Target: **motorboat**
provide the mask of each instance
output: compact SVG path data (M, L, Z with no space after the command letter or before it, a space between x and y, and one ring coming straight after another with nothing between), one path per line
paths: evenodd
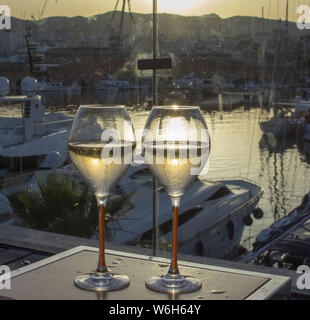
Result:
M303 197L302 203L288 214L275 222L270 226L259 233L254 241L252 250L247 252L238 258L238 261L247 263L252 262L257 264L269 266L284 267L285 264L292 267L292 266L301 265L304 260L310 258L309 243L309 232L308 232L310 213L310 192Z
M270 133L277 138L285 137L288 136L292 136L296 134L296 132L299 120L292 112L287 112L283 111L278 115L268 120L260 122L260 127L262 131L266 134Z
M254 183L240 179L217 181L207 181L201 177L196 180L187 190L181 202L179 218L179 251L187 254L229 259L233 259L240 254L240 244L244 229L253 223L253 217L259 219L263 216L262 210L256 207L263 193L263 189ZM111 197L117 197L123 195L130 195L125 207L113 215L113 220L107 224L106 236L108 241L120 244L129 244L136 245L146 243L151 243L153 228L151 194L152 196L152 178L151 174L145 165L133 165L129 169L127 173L111 193ZM158 193L158 239L161 244L170 244L172 236L171 232L172 228L171 201L163 188L159 186ZM54 170L38 170L30 182L33 188L37 181L44 182L51 172L65 176L69 176L79 181L82 179L71 163Z
M308 91L304 91L305 95L304 93L302 96L297 95L294 102L283 102L279 101L274 103L274 105L282 107L294 108L296 112L306 112L309 110L310 106L310 100L308 97Z
M127 80L117 80L115 79L111 76L110 76L106 79L100 80L99 84L96 86L96 90L107 90L111 89L130 90L144 90L148 89L148 85L144 84L136 84L131 82Z
M64 162L67 157L67 138L73 122L73 118L59 113L45 113L45 109L40 96L36 94L37 88L37 82L34 78L27 77L22 82L21 88L24 95L18 96L9 96L9 81L4 78L0 78L0 104L4 105L7 107L12 104L19 105L21 112L21 117L0 117L0 165L1 169L0 176L0 186L11 181L21 182L23 177L26 179L45 159L48 154L55 152L59 152Z
M291 139L277 139L273 134L269 132L270 133L263 134L259 142L259 148L262 150L268 150L269 152L278 153L282 153L289 149L294 148L292 147L296 144L296 140L294 135Z
M290 136L294 136L296 133L299 121L302 114L306 112L310 109L310 101L302 100L300 96L296 96L295 102L278 102L274 103L275 108L276 112L275 116L270 119L260 122L260 126L262 131L266 134L271 133L278 138ZM279 112L277 111L279 107L283 107L287 109Z
M68 91L81 91L82 89L80 85L74 85L66 84L62 82L50 82L43 81L39 82L39 91L42 92Z
M251 225L253 221L251 217L263 193L262 188L255 184L242 179L219 181L207 181L199 178L188 188L181 202L179 217L179 251L188 254L230 259L238 254L242 236L245 226ZM151 198L152 192L152 178L146 167L137 167L133 166L129 170L128 174L122 179L119 185L123 192L134 192L130 198L133 206L124 211L113 221L107 224L108 238L111 242L132 244L151 240L153 231ZM172 236L172 228L171 201L162 187L158 194L158 232L160 241L170 244ZM257 209L256 217L261 218L262 209Z

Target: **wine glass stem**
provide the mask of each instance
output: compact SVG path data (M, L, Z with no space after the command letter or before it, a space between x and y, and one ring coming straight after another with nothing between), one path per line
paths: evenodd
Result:
M105 207L103 203L99 207L99 261L97 269L97 272L103 273L107 272L107 271L105 260L105 245L104 238L105 220L105 216L104 211Z
M176 275L179 274L177 259L178 249L178 215L179 207L177 206L173 206L173 228L172 247L173 245L172 259L171 264L169 269L168 274L172 275Z

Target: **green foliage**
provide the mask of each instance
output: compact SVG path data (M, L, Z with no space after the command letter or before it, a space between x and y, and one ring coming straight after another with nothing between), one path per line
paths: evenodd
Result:
M7 195L15 213L23 222L26 227L51 232L83 237L90 237L96 232L98 225L98 206L94 195L88 184L80 182L70 176L62 175L50 174L44 183L38 183L40 192L31 189L13 192ZM109 201L106 207L106 213L105 218L107 223L113 219L115 214L129 201L130 194L121 196L116 199Z

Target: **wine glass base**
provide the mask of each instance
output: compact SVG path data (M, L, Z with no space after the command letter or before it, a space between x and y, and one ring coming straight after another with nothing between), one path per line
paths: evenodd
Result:
M130 282L129 278L124 275L112 275L108 273L102 273L104 274L96 273L87 274L81 275L75 278L74 283L78 288L90 291L100 292L107 291L111 291L120 290L125 288L129 286Z
M151 290L164 293L188 293L196 291L200 289L202 285L201 281L198 279L190 277L185 277L181 276L177 278L170 278L166 276L158 277L160 276L154 276L156 277L152 277L145 282L146 287Z

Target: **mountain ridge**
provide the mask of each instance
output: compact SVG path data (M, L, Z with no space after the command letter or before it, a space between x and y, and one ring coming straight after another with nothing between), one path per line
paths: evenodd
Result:
M229 38L248 37L246 36L254 37L258 34L267 33L271 33L280 26L284 31L285 27L285 22L272 19L263 19L258 17L246 16L234 16L226 18L222 18L218 15L214 13L206 14L199 16L184 16L175 14L159 13L158 20L159 34L163 36L166 40L172 40L190 38L203 41L213 37L217 37L222 39ZM12 25L15 30L24 31L26 25L30 26L35 32L39 40L45 40L49 38L67 41L76 37L83 35L84 38L95 37L99 38L106 37L113 30L117 33L119 29L121 12L117 11L111 24L111 19L114 11L110 11L89 17L78 16L72 17L58 16L45 18L38 21L24 20L17 18L12 18ZM138 13L132 13L135 23L133 23L128 12L126 12L124 18L124 23L123 36L128 38L140 36L150 37L152 32L152 14ZM294 39L306 34L309 34L310 30L299 30L295 22L288 22L288 28L289 36Z

